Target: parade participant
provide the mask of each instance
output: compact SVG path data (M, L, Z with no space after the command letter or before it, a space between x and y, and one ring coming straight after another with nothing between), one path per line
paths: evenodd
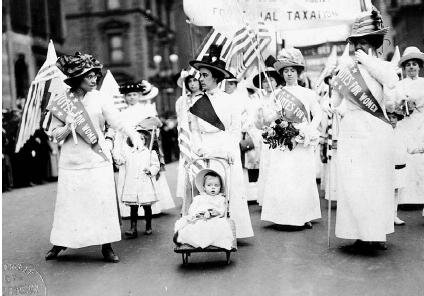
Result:
M256 75L253 79L253 83L255 87L261 90L259 93L259 104L255 112L255 117L254 119L256 128L260 129L264 126L268 126L270 125L275 114L273 109L274 105L274 97L278 94L283 82L283 79L273 67L267 67L265 71L269 79L264 75L264 71ZM260 163L259 170L257 200L260 206L262 204L265 188L269 165L270 153L270 149L264 145L262 146L260 157ZM276 58L273 58L272 66L274 63Z
M76 124L76 120L72 113L68 114L64 123L53 116L49 131L50 135L58 142L63 141L59 163L59 176L53 226L51 233L50 240L54 247L46 254L46 260L55 259L61 251L67 248L80 248L95 245L102 245L102 254L107 262L119 262L119 258L112 250L111 243L121 239L121 234L118 216L116 197L112 164L111 160L107 161L102 155L107 155L106 159L111 159L110 151L112 143L104 138L103 134L104 126L106 121L114 128L129 136L137 150L143 147L137 133L122 121L119 113L113 105L112 98L106 97L96 89L98 79L101 74L102 64L90 55L82 54L78 52L73 56L62 56L57 61L57 67L68 77L65 81L71 88L67 96L75 102L80 102L90 117L84 119L91 121L97 134L99 151L95 151L86 141L77 134L78 140L76 145L70 132Z
M155 105L155 104L150 101L157 96L160 90L144 80L140 82L128 82L120 86L120 91L124 96L125 100L129 107L120 113L123 120L127 122L130 126L134 128L144 120L149 117L157 119L159 121ZM166 178L164 168L164 161L159 150L159 144L157 140L155 140L153 148L157 153L161 162L161 171L156 175L157 181L157 190L159 201L151 206L153 215L165 210L175 207ZM113 154L119 154L121 149L126 146L126 135L119 133L115 136ZM125 166L121 166L119 169L117 188L118 194L121 194L123 188L125 172ZM121 203L120 204L121 215L124 217L130 216L130 208ZM140 216L144 216L144 210L141 206L138 211Z
M367 11L355 20L348 40L355 48L355 61L349 57L338 66L332 82L334 89L332 96L332 106L338 107L342 101L342 108L336 110L342 117L339 131L337 165L337 196L338 200L335 233L337 237L345 239L356 239L356 243L346 248L356 251L379 249L386 249L386 235L394 231L393 214L393 191L394 175L393 132L386 115L386 108L389 112L394 108L395 90L397 76L391 65L387 62L381 60L376 57L376 50L383 45L384 36L389 29L383 26L380 13L375 9L371 12ZM325 105L325 110L332 111Z
M177 83L183 90L183 94L177 99L175 107L178 124L178 140L180 151L180 156L178 170L176 197L183 199L186 193L186 174L184 166L185 162L190 158L189 154L190 144L191 122L191 117L189 109L196 99L203 94L199 80L194 75L189 75L187 71L182 71L181 75Z
M177 244L188 244L194 247L204 248L210 246L218 247L230 250L232 246L233 238L231 227L225 216L226 210L226 199L223 195L224 189L222 178L218 173L210 169L205 169L196 174L195 184L199 194L194 197L188 211L188 215L183 216L175 223L174 232L174 242Z
M400 121L404 118L404 116L393 112L391 113L387 113L391 124L393 128L394 136L395 158L395 171L394 194L394 225L403 225L406 223L398 217L398 210L399 198L404 189L406 181L406 171L407 148L407 144L404 138L403 132L399 129L399 125Z
M160 165L156 151L149 149L151 139L151 135L148 131L141 129L136 129L140 135L141 141L144 145L142 149L136 150L128 137L125 145L122 150L120 155L115 155L117 164L125 166L125 177L122 192L120 197L122 202L129 207L131 211L130 218L131 225L130 230L125 232L128 237L133 238L137 237L137 227L138 209L141 205L144 210L146 223L145 234L148 235L152 234L152 210L151 205L158 201L156 190L156 181L155 177L159 171Z
M321 121L322 114L316 93L309 89L299 86L298 82L299 76L305 68L305 61L300 51L294 48L282 49L273 65L283 78L285 85L276 97L282 105L276 103L268 113L273 115L267 119L272 122L282 118L287 119L292 104L296 104L299 110L304 109L303 120L299 123L293 124L305 138L304 143L299 143L291 149L271 149L265 182L265 187L262 207L261 220L283 225L300 226L310 229L312 225L311 221L321 218L320 205L315 176L315 160L314 151L316 146L308 144L309 140L315 139L317 145L319 134L317 128ZM289 95L293 97L290 102L283 99Z
M241 122L239 108L231 101L231 97L220 89L217 85L224 79L231 78L233 75L225 69L225 62L219 60L220 53L220 49L211 46L210 55L206 57L201 61L191 61L190 65L200 71L200 82L205 94L189 109L193 115L193 150L199 155L228 157L234 163L230 165L230 171L231 177L230 184L230 208L231 218L235 221L237 238L253 237L253 231L246 199L240 191L243 185L243 174L241 165L239 145L240 139L240 126ZM216 164L211 160L211 167Z
M408 143L408 152L406 167L407 175L405 188L399 199L400 204L424 204L424 139L422 135L424 135L424 78L419 76L420 69L423 69L424 55L417 47L407 47L404 52L402 57L399 62L399 66L403 68L404 72L406 73L406 77L398 82L397 87L397 101L403 103L407 102L412 107L412 112L399 123L399 127L402 131Z

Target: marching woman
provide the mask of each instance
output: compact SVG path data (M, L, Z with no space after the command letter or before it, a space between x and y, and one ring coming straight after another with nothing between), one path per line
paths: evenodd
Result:
M274 118L274 95L278 94L280 88L283 82L282 78L273 67L267 67L266 70L268 80L262 71L253 78L253 83L255 87L261 90L258 107L255 113L255 119L254 119L256 128L260 129L264 126L269 126ZM259 205L262 205L264 192L266 184L265 181L267 178L269 163L270 149L265 145L263 143L260 152L260 157L259 170L257 198Z
M313 227L310 221L321 218L320 204L316 180L314 146L311 141L318 143L319 134L317 129L321 121L322 114L316 93L309 89L298 85L299 77L305 66L304 58L298 48L282 49L273 65L283 78L285 85L276 97L283 108L276 104L268 112L272 113L271 122L281 118L280 112L287 117L294 105L296 110L304 110L302 122L293 124L295 128L299 129L300 134L304 136L304 142L296 144L292 150L278 148L269 150L269 157L266 176L264 180L265 186L262 207L261 220L268 221L281 225L302 226L309 229ZM291 100L285 100L287 96L291 96Z
M398 101L408 102L411 107L414 106L410 115L406 117L398 123L400 129L406 138L408 149L406 168L406 182L405 187L400 197L399 203L404 204L424 204L424 78L419 76L419 71L423 68L424 58L424 53L415 47L407 47L404 52L402 57L399 62L399 66L401 66L406 74L406 76L403 80L399 81L397 87Z
M221 156L231 158L233 162L230 166L230 195L229 208L231 216L235 223L237 238L253 237L253 231L246 199L241 192L243 185L243 174L241 165L239 145L240 139L241 121L239 107L234 105L229 95L225 93L218 87L218 83L227 78L231 78L233 75L225 69L225 62L219 60L220 53L220 49L211 46L210 55L201 61L191 61L190 65L200 71L200 82L205 94L197 100L190 110L195 116L193 116L193 148L196 153L200 155L211 156ZM218 165L216 168L220 173L223 170ZM212 160L211 166L215 166Z
M148 117L154 118L158 120L155 104L150 101L157 96L160 90L144 80L140 82L128 82L120 86L120 92L123 94L128 107L120 113L121 118L134 129L139 124ZM153 215L165 210L175 207L166 179L163 169L154 177L158 179L156 183L157 193L159 201L153 204L151 207ZM122 149L127 146L126 142L127 138L125 134L121 133L117 133L115 137L113 153L119 155ZM123 189L126 170L126 166L120 166L117 185L119 195L121 194ZM121 202L120 204L121 216L126 217L130 216L130 208ZM157 140L156 140L153 147L160 157L160 153ZM144 208L140 207L138 211L139 216L144 216ZM144 127L149 129L153 127ZM157 127L161 127L160 123Z
M93 146L77 135L77 144L74 143L71 133L72 128L77 122L74 116L70 113L63 122L53 117L49 130L50 135L59 142L64 141L61 151L59 165L57 196L50 240L54 247L46 254L46 260L55 259L61 251L67 248L80 248L95 245L102 245L102 254L107 262L119 262L119 258L112 250L111 243L121 239L121 232L119 222L112 164L110 152L112 143L104 138L103 133L106 121L114 128L129 136L136 149L141 149L142 144L136 132L122 121L119 112L113 105L112 98L106 97L96 89L97 81L101 73L102 64L90 55L77 53L73 56L63 56L58 59L57 64L58 68L68 77L65 81L71 88L67 95L69 99L82 105L89 117L84 121L91 122L97 135L98 146Z
M347 248L354 251L386 249L386 235L394 232L394 219L393 215L394 201L393 197L394 167L393 131L386 114L393 109L394 105L397 76L389 63L376 58L376 51L383 43L384 36L389 29L383 26L381 16L377 10L370 12L366 12L355 20L348 41L355 47L356 63L352 58L348 58L336 68L337 73L333 78L332 83L334 90L332 97L333 105L342 117L339 130L337 164L337 212L335 233L337 237L345 239L356 239L355 243Z
M177 82L177 83L183 90L183 94L176 100L176 110L178 125L178 140L180 151L180 156L178 170L177 188L176 197L183 199L185 198L186 190L186 174L184 166L185 161L189 158L188 152L190 148L190 138L189 136L191 132L191 116L189 112L189 109L196 99L196 97L201 96L203 93L198 79L194 75L189 75L187 71L182 71L181 75Z

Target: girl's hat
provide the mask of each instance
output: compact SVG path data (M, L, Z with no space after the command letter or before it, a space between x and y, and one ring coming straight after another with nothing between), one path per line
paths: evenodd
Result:
M199 171L195 177L195 185L197 189L200 193L204 192L204 187L203 189L204 183L204 179L206 174L211 173L217 174L219 176L221 183L221 187L220 192L223 193L224 193L225 183L225 181L221 174L220 174L214 170L210 169L203 169Z
M139 100L141 101L148 100L155 98L158 94L159 92L158 88L154 86L147 81L145 80L143 80L139 83L141 83L141 95Z
M351 32L347 40L348 42L352 38L358 38L358 37L378 35L383 36L389 31L389 27L383 27L383 23L381 15L379 11L374 7L372 11L367 11L362 14L355 20L352 26Z
M223 75L223 79L226 79L233 78L233 74L225 69L226 63L223 61L219 59L222 48L222 46L211 45L210 47L209 54L208 56L204 56L202 60L201 61L195 60L189 62L189 64L193 67L198 70L201 68L213 69L213 70L217 71Z
M134 82L130 81L120 86L119 89L120 93L125 95L126 94L133 92L142 92L142 86L140 82Z
M91 55L87 54L83 54L80 52L76 52L75 55L64 55L58 58L56 62L56 66L68 77L63 81L68 85L72 86L72 82L75 78L80 77L86 73L92 70L96 71L97 73L101 74L101 70L103 65Z
M404 51L402 56L398 63L399 67L403 67L403 64L407 62L409 60L414 59L421 60L424 64L424 53L422 52L416 47L410 46L412 47L407 47Z
M295 48L284 48L278 53L277 58L277 60L274 64L274 68L278 71L286 67L299 67L303 69L305 68L305 61L303 56L300 50Z
M280 74L272 67L267 67L265 71L260 73L254 76L253 81L253 85L257 88L259 88L259 82L263 80L265 76L264 72L270 77L273 77L277 83L277 85L281 85L283 82L283 80Z

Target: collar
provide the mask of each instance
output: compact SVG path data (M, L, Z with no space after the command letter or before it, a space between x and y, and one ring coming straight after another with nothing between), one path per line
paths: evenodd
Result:
M217 87L211 90L206 91L205 93L208 95L214 95L222 91L221 90L218 85Z

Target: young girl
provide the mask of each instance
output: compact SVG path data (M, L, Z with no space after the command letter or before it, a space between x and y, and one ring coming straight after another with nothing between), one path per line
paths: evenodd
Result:
M120 153L122 155L116 155L116 160L118 165L125 165L125 175L123 188L120 194L122 202L126 205L130 207L130 218L131 226L130 230L125 232L128 237L133 238L137 237L137 226L138 208L142 205L145 213L146 227L145 234L148 235L152 234L152 229L151 225L152 217L152 212L151 205L158 201L157 194L155 186L156 180L154 176L158 174L160 167L159 160L157 154L153 149L150 153L148 146L150 143L150 136L149 131L137 129L141 140L144 144L144 148L140 150L135 150L130 139L127 140L127 145L125 145Z
M194 247L204 248L212 245L218 247L230 250L232 246L233 238L232 230L230 225L225 217L226 204L226 200L223 194L222 180L219 174L210 169L204 169L197 174L195 181L196 186L200 194L194 197L189 209L188 214L179 219L175 224L174 233L174 242L177 244L188 244Z

